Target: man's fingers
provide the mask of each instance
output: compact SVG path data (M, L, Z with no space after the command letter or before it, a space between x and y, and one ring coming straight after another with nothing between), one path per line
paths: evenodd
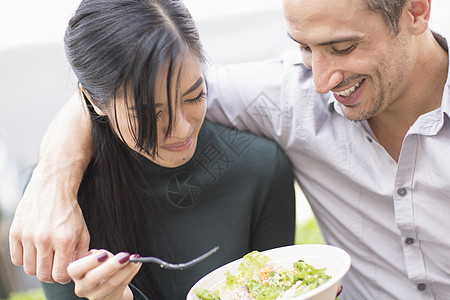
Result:
M85 255L89 248L90 240L90 236L88 231L86 227L86 229L81 235L81 237L78 243L75 247L74 259L72 260L77 260L85 256Z
M10 234L9 244L10 246L10 254L11 260L14 265L19 266L23 265L23 250L22 243L17 238L13 237L11 233Z
M52 273L52 275L53 279L57 282L63 284L70 282L70 277L68 273L67 272L67 268L69 264L73 261L73 251L75 250L71 249L66 249L68 250L63 252L61 248L59 248L55 250L55 252Z
M36 271L37 278L41 281L49 283L53 283L54 281L52 278L53 255L53 249L50 247L38 247L36 251L37 254Z
M36 275L36 250L33 244L29 243L25 243L23 246L24 253L23 251L24 272L29 275Z

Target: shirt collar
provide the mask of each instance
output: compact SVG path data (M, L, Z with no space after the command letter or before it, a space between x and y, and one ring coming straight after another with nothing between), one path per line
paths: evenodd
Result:
M449 64L449 68L447 72L447 78L444 89L441 107L442 108L442 112L447 115L448 118L450 118L450 62ZM444 37L438 34L433 32L433 34L438 43L448 52L449 46L449 40Z

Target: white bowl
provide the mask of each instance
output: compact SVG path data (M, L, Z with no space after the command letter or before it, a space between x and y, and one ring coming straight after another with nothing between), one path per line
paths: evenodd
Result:
M312 244L310 245L296 245L277 248L261 252L268 257L270 261L286 267L291 267L294 261L302 260L316 268L326 268L325 273L331 277L329 280L316 288L301 295L295 298L295 300L307 299L314 300L334 300L341 280L348 271L351 264L351 259L347 252L337 247L326 245ZM225 271L228 270L233 274L237 273L241 260L239 259L223 266L211 272L197 282L190 290L187 296L187 300L197 300L199 299L195 294L193 290L198 287L210 290L218 289L225 281Z

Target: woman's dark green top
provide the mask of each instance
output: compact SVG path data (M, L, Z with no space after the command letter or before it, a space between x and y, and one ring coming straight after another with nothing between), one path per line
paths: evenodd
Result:
M151 255L173 263L186 262L206 252L216 246L220 247L219 251L199 264L181 271L162 269L157 265L149 266L154 274L151 284L168 300L185 299L190 288L202 277L213 270L254 250L264 250L294 243L295 217L295 200L291 165L281 149L272 141L246 133L233 130L205 121L199 134L197 148L193 157L185 164L176 168L161 167L142 157L142 170L151 187L152 198L147 203L147 209L157 208L160 212L154 221L162 225L155 228L148 228L148 240L152 241ZM44 284L43 289L48 299L77 299L73 292L73 285ZM142 299L135 290L135 299ZM150 253L139 253L144 256Z

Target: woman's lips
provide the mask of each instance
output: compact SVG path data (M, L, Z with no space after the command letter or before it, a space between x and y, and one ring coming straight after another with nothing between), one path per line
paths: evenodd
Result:
M191 137L187 139L183 142L179 143L174 143L166 145L165 144L162 148L169 151L180 152L190 148L192 144L193 139L192 136Z
M363 92L365 85L366 81L364 78L360 84L348 97L338 95L335 93L333 93L336 100L340 103L346 106L351 106L357 104L361 95Z

